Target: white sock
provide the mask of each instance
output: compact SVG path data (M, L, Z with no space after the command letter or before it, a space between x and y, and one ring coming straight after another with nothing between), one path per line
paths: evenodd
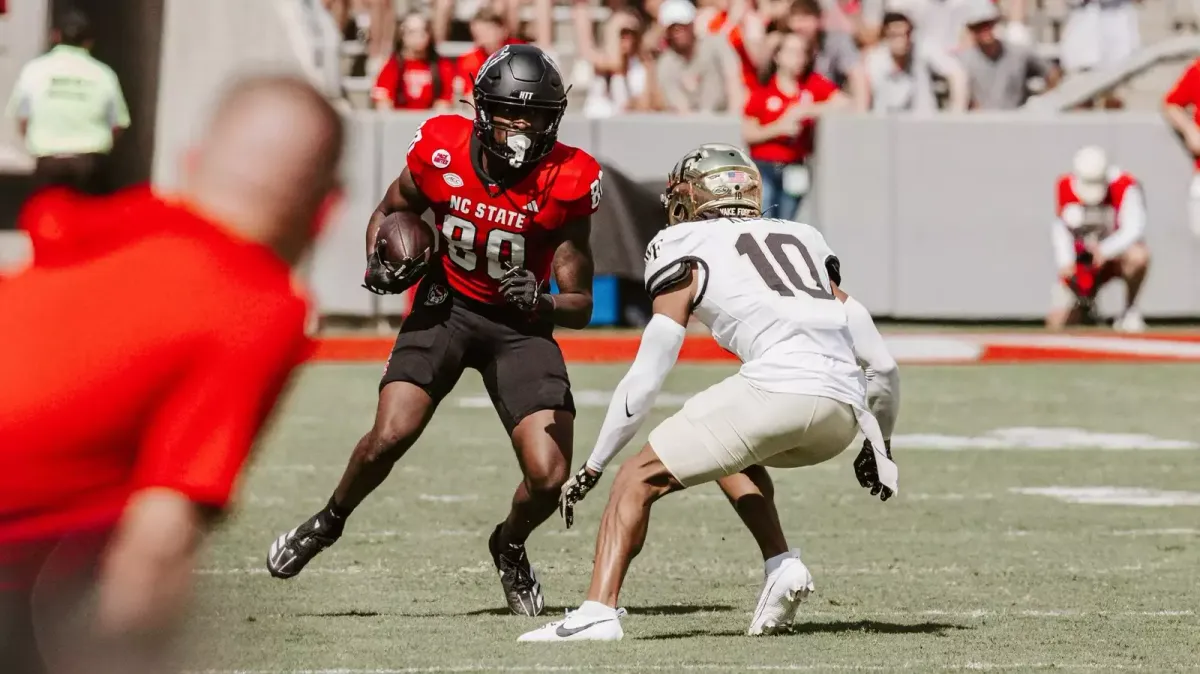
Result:
M799 555L797 551L793 550L788 551L772 557L765 561L765 576L768 576L780 567L785 560L790 559L798 559Z
M603 604L599 602L589 600L582 603L576 613L587 616L606 617L615 617L616 613L616 609Z

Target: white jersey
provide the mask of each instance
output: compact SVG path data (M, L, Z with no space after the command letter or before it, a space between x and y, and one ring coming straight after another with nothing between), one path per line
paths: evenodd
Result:
M866 409L865 379L855 357L844 307L832 294L826 263L835 256L820 233L809 225L778 219L720 219L683 223L663 229L650 243L646 252L645 286L652 297L685 278L692 262L698 268L698 288L693 304L693 314L709 327L717 343L743 360L741 374L762 391L826 396L861 409Z

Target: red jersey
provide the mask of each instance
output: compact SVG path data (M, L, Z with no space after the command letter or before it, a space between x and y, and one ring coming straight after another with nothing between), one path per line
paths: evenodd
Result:
M1191 108L1196 123L1200 125L1200 58L1191 64L1167 95L1165 99L1166 104L1187 108ZM1194 159L1196 170L1200 172L1200 155Z
M818 73L812 72L801 82L795 96L781 92L775 77L764 85L755 88L751 93L744 107L745 116L755 119L763 126L777 121L793 105L825 102L838 92L836 85ZM815 120L807 119L802 122L800 133L793 136L781 136L750 146L750 156L756 160L789 164L803 162L813 151L815 128Z
M438 70L440 90L435 91L433 71L429 62L415 59L401 59L394 55L385 63L377 78L372 93L372 99L378 103L386 103L397 109L417 110L430 109L439 101L448 103L452 102L454 83L454 71L449 59L437 59L435 66Z
M475 77L490 55L481 48L477 48L460 56L457 65L457 76L462 82L462 91L464 95L470 95L473 90ZM514 38L507 38L501 46L520 44L525 44L524 41Z
M560 228L570 220L590 215L597 210L601 197L601 169L596 160L582 150L558 143L525 178L505 191L492 195L476 172L472 160L473 120L457 115L439 115L426 120L417 131L407 153L407 165L418 189L429 199L445 245L441 247L442 264L450 287L469 298L490 303L503 303L498 284L507 263L533 271L542 282L550 278L552 258L561 239Z
M180 206L165 203L142 191L139 199L119 206L146 231L117 248L56 267L36 266L0 284L0 314L13 329L0 331L0 439L0 543L51 539L76 531L110 527L117 521L129 496L143 488L167 488L207 506L224 507L256 435L293 369L308 353L304 327L307 305L293 288L289 267L267 248L238 238ZM96 199L89 208L99 218L107 217L115 204Z
M1129 174L1114 168L1108 174L1108 190L1103 200L1098 204L1090 206L1084 204L1077 194L1074 185L1075 177L1071 174L1066 174L1059 177L1056 189L1057 201L1056 214L1077 237L1096 235L1101 238L1120 228L1120 219L1121 207L1127 194L1137 188L1137 181Z

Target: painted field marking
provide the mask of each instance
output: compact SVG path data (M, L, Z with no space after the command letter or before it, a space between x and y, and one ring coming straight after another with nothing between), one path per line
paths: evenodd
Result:
M864 665L837 663L813 663L760 665L747 663L731 664L706 663L659 665L640 663L625 664L551 665L536 664L511 666L488 664L460 664L423 667L361 669L346 668L332 669L221 669L191 670L185 674L405 674L487 672L522 672L651 671L885 671L909 670L932 671L1028 670L1035 669L1047 669L1077 671L1128 670L1161 671L1162 666L1094 663L1027 661L1000 663L972 661L956 664L921 661L906 661L879 665Z
M1025 495L1045 496L1073 504L1098 505L1116 505L1148 507L1200 506L1200 493L1183 491L1167 491L1155 489L1107 486L1073 487L1059 486L1044 487L1010 488L1010 492Z

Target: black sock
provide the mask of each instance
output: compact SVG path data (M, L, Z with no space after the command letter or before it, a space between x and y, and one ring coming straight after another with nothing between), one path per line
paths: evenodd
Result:
M351 514L351 510L343 508L337 504L334 497L331 497L327 504L326 512L336 519L343 520L347 518Z

